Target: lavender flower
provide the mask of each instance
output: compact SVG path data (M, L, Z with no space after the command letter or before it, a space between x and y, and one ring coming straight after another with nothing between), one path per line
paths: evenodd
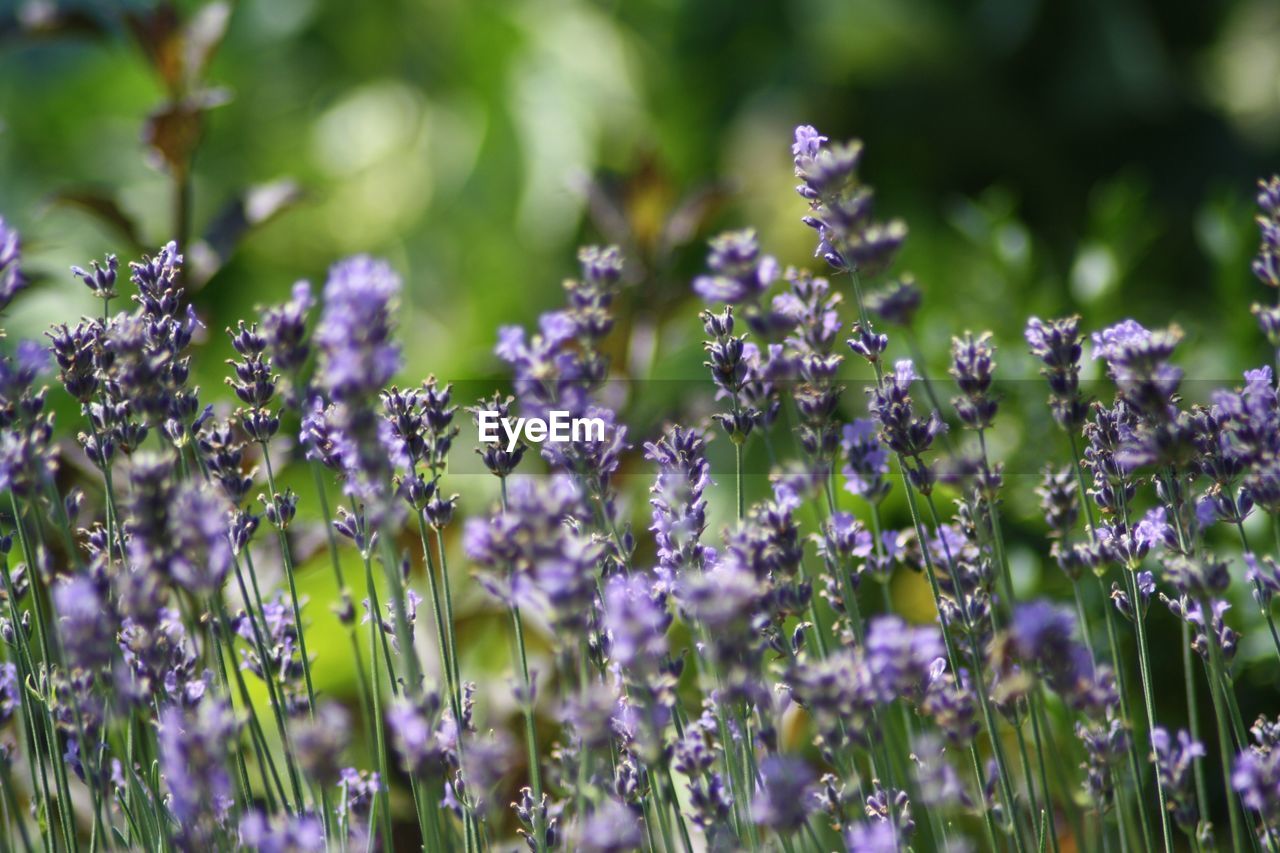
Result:
M1251 748L1240 753L1236 758L1230 780L1233 789L1239 794L1241 802L1248 808L1258 813L1265 825L1273 828L1280 819L1280 750L1273 748L1267 751Z
M878 503L887 495L891 487L885 478L889 471L889 454L877 440L876 423L867 419L855 419L844 426L841 443L845 464L842 473L845 479L845 489L852 494L861 496L871 503Z
M847 853L897 853L902 849L895 827L886 821L872 821L851 824L845 832L845 845Z
M699 431L674 426L658 441L645 444L645 458L658 464L658 472L651 493L652 523L649 529L654 535L658 551L659 573L669 581L687 568L700 568L709 558L708 550L701 544L700 539L706 527L706 489L711 483L708 463L705 456L705 438Z
M810 788L816 779L808 764L801 759L788 756L778 755L764 758L760 764L761 787L756 794L752 806L756 822L785 835L798 830L807 820Z
M233 556L229 525L229 507L216 495L200 486L188 485L177 491L168 514L173 545L169 571L177 585L199 597L207 596L220 589L233 563Z
M732 799L720 774L715 770L718 754L723 752L714 739L717 725L713 714L707 709L700 718L692 720L686 725L684 737L675 744L673 767L687 778L691 820L708 834L708 841L713 841L727 828L732 807Z
M3 217L0 217L0 312L9 306L16 295L26 287L27 283L20 270L21 252L20 237L17 231L6 223Z
M439 696L429 691L419 700L402 700L396 703L387 714L387 722L393 746L406 772L421 778L445 774L446 769L457 765L456 751L457 727L447 711L442 711Z
M926 733L917 736L912 743L912 759L916 766L916 777L920 793L920 803L927 808L949 809L971 805L963 783L955 769L947 762L942 740L933 734Z
M890 283L881 290L868 294L866 298L866 309L884 323L904 327L910 327L922 301L921 290L912 276L906 275Z
M108 254L101 265L95 259L90 262L91 270L86 270L77 266L70 267L72 275L81 280L94 296L107 302L117 296L115 288L118 271L118 262L115 254Z
M652 674L661 663L667 652L666 633L673 619L666 608L665 595L655 592L652 580L640 574L612 578L605 590L604 603L604 627L610 639L610 657L627 671Z
M989 395L995 366L989 331L975 338L967 331L963 338L952 338L952 364L950 371L963 393L952 401L962 424L972 429L982 430L989 427L995 416L999 404Z
M1193 832L1200 819L1194 788L1193 771L1194 761L1206 755L1204 747L1200 742L1193 740L1186 730L1178 730L1175 737L1164 728L1156 727L1151 732L1152 753L1151 759L1159 776L1160 784L1170 810L1178 826L1188 833Z
M578 833L576 848L591 853L622 853L642 848L644 841L644 836L638 816L632 809L617 800L611 798L606 800L585 818Z
M779 269L777 262L770 256L761 254L754 230L747 229L742 231L726 232L712 239L707 264L711 274L697 277L692 284L695 293L708 303L736 304L756 301L778 277Z
M19 677L16 665L8 662L0 663L0 726L7 724L13 717L21 705Z
M265 853L320 853L326 849L325 836L321 822L313 815L302 815L271 819L259 812L253 810L242 817L239 826L239 841L242 846Z
M530 591L538 590L550 606L557 626L569 632L584 629L594 608L595 590L594 567L602 552L599 545L577 531L574 524L591 518L579 488L568 475L556 475L546 481L518 478L513 480L508 491L506 508L486 518L471 518L464 530L464 547L470 559L489 572L482 580L490 591L510 604L525 599Z
M869 406L880 427L879 438L891 450L903 457L907 473L915 487L926 494L931 490L934 477L932 470L924 463L922 456L931 446L935 438L947 429L935 411L927 420L918 419L913 409L910 386L918 378L910 361L903 360L896 363L894 371L886 375L881 383L871 390Z
M211 843L232 807L233 787L228 768L229 755L235 744L238 726L227 706L218 700L209 699L188 712L172 706L162 712L159 731L160 768L170 792L169 807L178 822L176 831L185 844L195 847Z
M342 769L340 787L342 798L337 809L339 819L344 821L355 834L362 834L367 825L377 793L383 789L378 772L362 771L349 767Z
M59 617L62 642L71 664L90 672L107 668L112 663L115 628L108 603L98 583L87 576L78 576L54 588L54 605Z
M333 702L327 702L318 707L314 718L300 721L293 731L293 743L300 766L310 779L320 786L327 787L337 784L343 777L341 755L349 743L351 722L350 716L343 706Z
M1040 373L1048 380L1050 388L1050 404L1055 420L1066 430L1077 428L1085 420L1086 404L1079 392L1079 366L1082 350L1078 315L1044 322L1036 317L1029 318L1024 335L1032 354L1045 364Z
M1127 402L1139 411L1150 415L1165 416L1183 378L1181 369L1169 364L1168 360L1182 337L1182 331L1176 325L1153 333L1133 320L1129 319L1093 334L1094 358L1104 360L1114 381Z
M1087 774L1086 788L1100 810L1105 810L1113 800L1115 782L1114 769L1123 759L1129 749L1128 732L1119 720L1113 719L1106 723L1091 723L1077 722L1075 732L1085 748L1086 760L1083 765Z
M401 287L400 278L387 263L367 256L356 256L337 263L330 270L324 290L324 307L314 338L320 352L318 381L322 389L336 402L351 402L364 400L378 393L400 368L402 350L392 337L394 315Z
M1258 252L1252 263L1252 272L1264 284L1271 287L1280 287L1280 176L1273 176L1268 180L1259 180L1258 187L1257 203L1261 213L1257 220L1260 231L1260 246Z
M1253 594L1256 601L1265 608L1269 606L1274 596L1280 592L1280 567L1272 557L1264 555L1260 558L1250 553L1246 553L1244 557L1247 567L1246 580L1255 587Z
M306 334L307 317L314 304L310 283L300 280L293 287L290 300L280 305L264 309L261 314L262 335L267 345L273 365L287 375L293 375L304 366L312 350Z
M873 276L889 266L906 237L906 225L896 219L883 224L873 220L872 191L860 182L856 173L861 160L862 146L860 142L828 146L826 137L819 135L810 125L796 128L793 151L796 177L802 180L796 191L809 202L810 211L803 221L818 232L819 244L815 254L837 269L851 269L865 276Z
M945 649L941 635L935 626L910 627L898 616L886 615L872 618L867 624L863 663L860 673L861 686L865 694L878 703L887 703L899 698L921 698L928 685L945 666Z

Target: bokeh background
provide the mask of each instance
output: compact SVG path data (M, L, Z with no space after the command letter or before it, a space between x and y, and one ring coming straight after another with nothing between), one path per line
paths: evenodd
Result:
M1068 595L1047 551L1031 488L1047 454L1065 459L1065 444L1051 426L1020 334L1027 315L1081 312L1090 330L1130 315L1152 326L1177 321L1188 334L1181 356L1194 396L1201 380L1227 381L1269 357L1247 309L1266 295L1247 272L1256 239L1251 202L1255 178L1280 168L1280 6L1270 0L1219 2L976 0L448 0L244 0L209 10L185 1L174 18L209 62L175 80L167 20L149 2L0 2L0 214L23 231L26 269L37 282L3 318L10 339L40 334L49 324L97 309L66 269L112 250L126 258L186 231L193 301L210 331L196 355L196 375L212 399L223 399L224 328L260 303L283 300L295 279L323 280L326 266L348 252L384 254L406 278L401 325L410 384L431 372L456 381L463 398L491 391L502 372L491 352L498 324L527 323L558 304L579 243L618 242L632 264L612 356L620 379L620 397L637 446L670 418L703 417L712 404L701 374L701 331L687 283L702 264L706 238L722 228L756 225L766 248L786 263L811 264L812 232L799 224L788 146L793 125L811 122L832 137L866 141L864 177L876 187L881 212L905 218L912 232L898 268L912 271L925 289L919 342L942 385L950 333L993 329L1013 414L995 429L995 451L1009 465L1008 530L1021 591ZM473 587L463 593L463 665L475 679L494 673L481 705L492 725L508 716L506 637ZM319 559L304 569L325 690L341 696L349 685L340 631L327 632L327 573ZM1247 719L1275 701L1275 659L1245 668L1242 704ZM485 507L493 486L460 456L454 484L466 512ZM1171 724L1182 719L1180 669L1172 653L1157 662L1157 684ZM644 528L646 476L634 453L624 469L636 528ZM1241 596L1234 615L1247 634L1242 659L1267 649L1252 606ZM895 581L898 604L921 619L930 614L918 580ZM175 155L189 175L190 222L175 219ZM1176 642L1176 624L1160 609L1154 617L1155 647ZM732 496L723 491L713 505L724 520ZM467 574L457 542L451 542L457 576ZM467 427L458 441L467 460L474 433ZM862 411L861 393L849 392L847 410ZM851 360L845 375L865 379Z

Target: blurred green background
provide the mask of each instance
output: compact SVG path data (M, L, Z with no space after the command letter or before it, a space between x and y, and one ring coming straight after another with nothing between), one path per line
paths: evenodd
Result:
M299 277L321 283L327 265L348 252L385 254L406 277L401 323L411 383L431 371L479 395L502 371L491 354L497 324L525 323L558 304L579 242L618 242L628 252L633 283L621 300L613 363L622 377L669 379L701 378L700 330L687 284L702 264L705 237L722 228L756 225L766 249L789 263L811 263L812 233L797 222L805 207L791 189L790 133L796 123L813 123L834 139L859 136L868 145L863 176L877 188L880 212L905 218L912 232L898 269L913 271L926 292L919 332L934 374L942 375L951 332L994 329L1001 368L1020 411L995 428L995 452L1008 461L1010 531L1021 588L1068 594L1047 553L1031 488L1048 447L1065 459L1020 335L1027 315L1081 311L1090 330L1130 315L1153 326L1178 321L1189 338L1180 357L1191 380L1229 381L1268 356L1247 309L1262 293L1247 270L1257 240L1251 202L1255 178L1280 168L1280 6L1271 0L1216 2L976 0L627 0L422 0L239 0L197 89L217 87L230 99L205 114L191 172L192 234L226 235L226 207L249 187L293 180L302 197L246 236L191 297L210 331L195 374L212 396L222 396L223 329L260 303L282 300ZM0 212L25 235L25 268L39 280L4 318L10 337L29 336L96 307L65 269L108 251L134 255L120 228L128 221L141 245L154 248L174 233L173 182L142 138L146 116L171 97L124 13L148 16L149 3L0 2ZM674 381L650 384L625 401L634 443L651 438L664 417L705 415L710 395ZM471 588L462 605L472 677L507 668L506 641L488 626L485 599ZM1274 659L1244 671L1246 718L1274 695ZM1156 664L1174 723L1181 715L1179 667L1173 654ZM632 458L626 480L637 530L644 526L646 473ZM461 473L453 483L471 512L491 498L489 480ZM247 208L262 215L294 194L276 183ZM1177 642L1173 619L1156 611L1156 642ZM322 559L307 576L313 597L327 594ZM1234 613L1248 633L1257 611L1242 595ZM335 631L320 656L341 657L343 640ZM322 677L339 693L346 674L340 666ZM1241 656L1267 648L1255 629ZM916 590L905 578L899 601L912 608ZM180 19L191 21L200 4L182 3ZM848 410L861 411L860 393L849 392ZM467 455L473 434L466 428L458 442Z

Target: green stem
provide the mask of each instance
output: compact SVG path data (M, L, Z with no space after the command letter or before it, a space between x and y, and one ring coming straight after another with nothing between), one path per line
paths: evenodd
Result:
M316 696L311 671L311 663L306 641L305 623L302 618L300 601L298 595L291 549L283 526L276 529L286 577L290 592L291 603L299 644L299 649L308 699L309 714L314 718L316 706ZM278 494L267 442L261 444L271 497L273 504Z
M524 693L521 704L524 716L526 745L528 754L530 783L535 803L534 816L534 837L535 847L538 853L545 851L545 830L542 817L542 786L534 716L532 687L528 664L527 649L520 612L517 606L513 603L510 608L518 656L519 669Z
M388 774L386 739L381 701L379 654L379 636L382 632L380 615L374 611L369 621L369 641L372 672L371 688L376 746L374 757L380 774L381 786L375 797L374 809L378 811L382 826L384 849L391 849L394 843L388 786L390 778ZM372 605L374 590L371 561L367 554L361 553ZM394 673L389 671L389 679L394 692L395 684ZM371 819L370 832L370 842L376 834ZM385 648L386 639L383 635L384 652L390 665L389 653ZM378 802L382 808L377 809Z

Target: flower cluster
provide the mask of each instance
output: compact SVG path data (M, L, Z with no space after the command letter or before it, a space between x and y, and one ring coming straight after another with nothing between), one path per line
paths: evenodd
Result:
M560 307L539 317L536 328L502 327L495 352L513 384L477 399L434 375L408 381L396 322L403 282L389 263L362 255L334 263L318 296L305 284L231 328L226 398L207 394L190 380L202 323L183 287L183 256L174 242L124 267L113 255L71 273L102 305L101 316L56 325L42 343L1 338L0 369L0 783L4 849L388 849L413 834L424 849L720 850L1050 849L1175 846L1175 830L1197 847L1229 835L1234 850L1280 844L1280 723L1262 716L1246 737L1236 687L1250 668L1280 640L1273 613L1280 567L1253 527L1280 517L1280 408L1273 369L1260 366L1194 405L1183 398L1181 331L1124 320L1085 337L1080 317L1028 321L1023 337L1047 384L1049 415L1062 430L1040 441L1042 544L1007 513L997 431L1016 410L997 393L994 334L965 332L950 345L951 394L940 393L911 329L925 290L908 276L881 282L907 236L903 223L876 218L858 143L837 144L805 125L791 147L804 215L833 278L777 265L750 228L717 235L691 291L702 300L708 382L699 401L676 400L633 450L610 359L629 268L616 247L583 248ZM459 410L540 417L559 410L600 421L604 435L545 444L536 455L521 443L463 447ZM1280 178L1260 187L1262 244L1252 269L1265 285L1280 286ZM1073 608L1016 585L1033 547L1058 565ZM19 297L27 281L16 230L0 219L0 310ZM511 653L509 683L473 653L506 631ZM1109 379L1094 389L1080 382L1086 339ZM453 465L473 449L491 476L467 481ZM1178 654L1157 669L1156 630L1180 636ZM1256 308L1266 339L1280 351L1280 313ZM841 392L854 371L870 385L865 405ZM1187 692L1158 690L1169 666L1182 666ZM307 607L331 583L333 615ZM768 457L769 477L752 477L749 464ZM79 411L64 435L57 418Z

